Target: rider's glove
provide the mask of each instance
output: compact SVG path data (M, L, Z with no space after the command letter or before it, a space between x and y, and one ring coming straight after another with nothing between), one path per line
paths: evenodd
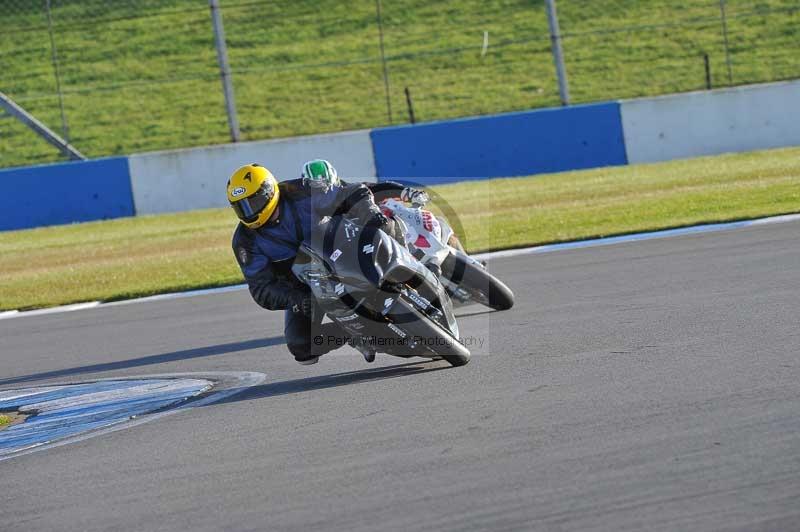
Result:
M409 202L415 205L423 206L429 202L429 197L427 193L423 190L416 189L411 187L405 187L401 192L400 197L402 201Z

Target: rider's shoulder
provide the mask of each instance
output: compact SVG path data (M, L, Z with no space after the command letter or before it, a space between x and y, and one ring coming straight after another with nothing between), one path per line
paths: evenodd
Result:
M233 234L232 240L232 244L234 248L244 245L250 247L256 239L256 231L249 228L240 222L237 226Z
M309 196L311 192L309 188L303 185L302 179L298 178L279 182L278 186L282 197L291 200L297 201Z

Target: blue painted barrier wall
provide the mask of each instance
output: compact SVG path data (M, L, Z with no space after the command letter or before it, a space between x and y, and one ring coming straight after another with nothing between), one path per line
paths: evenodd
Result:
M302 161L317 156L328 157L352 179L391 179L428 184L525 175L691 157L701 155L799 145L798 117L800 80L785 82L588 105L555 108L362 131L134 155L130 160L123 158L0 170L0 231L134 215L136 210L145 214L225 205L223 181L235 167L259 157L270 167L275 163L288 177ZM170 198L180 190L182 199L177 208ZM131 189L137 193L142 208L137 209ZM192 181L189 190L183 179Z
M127 157L117 157L87 161L82 161L0 170L0 230L22 229L42 226L116 218L135 215Z
M426 185L475 179L524 175L627 164L619 102L549 109L423 124L376 129L371 132L378 178L404 180Z

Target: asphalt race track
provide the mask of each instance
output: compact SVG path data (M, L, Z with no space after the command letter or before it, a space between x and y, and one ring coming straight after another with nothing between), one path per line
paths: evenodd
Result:
M244 291L0 321L0 389L101 378L187 372L249 371L266 373L267 381L219 403L191 409L139 426L0 462L0 530L498 530L799 530L800 521L800 222L494 260L489 266L515 290L518 304L510 312L490 313L472 305L459 310L462 333L474 339L472 363L456 370L441 362L407 361L382 355L372 367L348 347L310 367L296 365L282 344L280 315L259 310Z

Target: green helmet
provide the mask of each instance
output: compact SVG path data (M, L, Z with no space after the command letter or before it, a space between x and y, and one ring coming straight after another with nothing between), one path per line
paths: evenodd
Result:
M314 159L304 164L301 175L304 186L328 191L331 187L341 184L336 170L330 162L320 159Z

